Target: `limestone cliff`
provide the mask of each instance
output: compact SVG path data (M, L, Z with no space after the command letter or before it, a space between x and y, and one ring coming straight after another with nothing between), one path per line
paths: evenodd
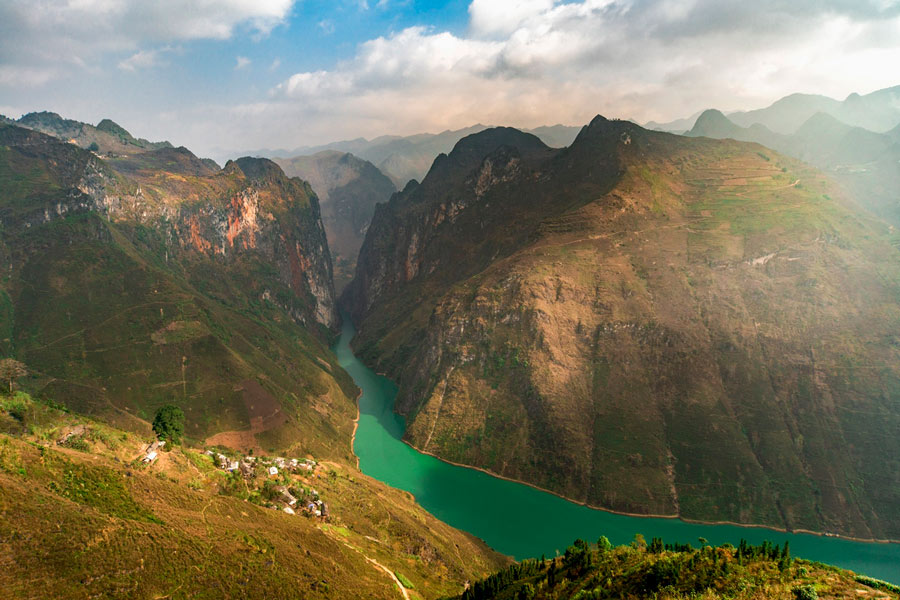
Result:
M276 163L283 168L286 174L308 181L320 200L322 217L334 265L336 290L340 292L352 277L361 245L377 204L387 202L396 189L392 181L371 163L347 153L324 151L311 156L302 156L286 159L275 159Z

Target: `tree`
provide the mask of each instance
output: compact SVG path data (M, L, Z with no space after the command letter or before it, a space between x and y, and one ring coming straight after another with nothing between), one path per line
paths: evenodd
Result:
M161 439L171 443L179 443L184 430L184 425L185 417L183 411L178 407L174 405L165 405L158 410L154 419L152 427L157 436Z
M88 149L93 152L97 152L99 151L99 147L97 143L98 142L93 142L89 145Z
M597 544L598 550L602 553L608 552L612 547L611 543L606 536L601 536L598 540Z
M11 358L0 359L0 380L6 383L10 394L12 393L15 381L19 378L26 376L28 373L25 365L19 361Z

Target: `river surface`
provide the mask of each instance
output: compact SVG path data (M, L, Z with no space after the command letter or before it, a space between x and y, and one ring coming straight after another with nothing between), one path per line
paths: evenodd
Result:
M668 543L690 543L697 547L700 536L715 545L730 543L737 545L741 537L756 545L765 540L780 544L789 539L791 555L839 566L900 585L900 544L866 543L813 535L784 533L765 528L693 524L676 519L633 517L588 508L526 485L501 479L476 470L449 464L415 450L402 441L405 419L392 411L397 388L390 380L374 373L353 355L349 344L356 330L346 316L340 339L335 349L340 365L349 372L362 392L359 402L360 416L354 447L362 472L391 486L409 491L426 510L451 525L479 537L496 550L519 559L562 553L577 537L594 542L603 534L615 545L629 543L638 532L648 540L658 536Z

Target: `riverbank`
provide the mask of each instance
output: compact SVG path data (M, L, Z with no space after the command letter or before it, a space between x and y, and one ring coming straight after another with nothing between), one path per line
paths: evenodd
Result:
M404 444L421 454L430 456L446 464L480 472L495 478L526 486L541 492L547 493L569 502L589 509L626 517L643 518L671 519L690 524L716 526L720 525L769 530L787 534L804 534L863 543L892 544L900 544L900 540L868 538L860 538L833 533L821 532L804 529L789 529L772 525L734 522L730 521L711 521L687 518L677 515L624 512L594 505L568 497L555 491L544 488L526 481L505 476L480 467L459 463L445 459L429 451L420 449L404 439L400 439Z
M879 543L827 536L813 532L788 532L779 528L741 524L694 522L671 515L626 514L588 505L524 482L494 474L483 468L456 464L419 451L403 441L405 419L392 411L398 389L389 379L375 374L353 355L348 343L353 334L352 325L347 327L337 348L341 366L347 370L363 393L357 398L358 420L353 437L353 447L360 469L364 474L412 494L420 505L437 518L482 540L501 553L520 559L538 557L564 551L576 538L592 540L604 535L615 544L628 544L639 531L648 539L658 537L669 543L696 544L699 537L713 545L736 544L742 538L753 544L789 542L793 555L838 566L892 582L900 582L900 544Z

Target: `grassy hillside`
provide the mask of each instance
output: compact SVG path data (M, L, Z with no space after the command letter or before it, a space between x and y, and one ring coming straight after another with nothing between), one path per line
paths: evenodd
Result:
M611 548L604 537L595 545L579 539L567 549L564 556L549 559L525 561L509 567L473 585L457 598L464 600L588 600L610 598L657 598L661 600L698 599L731 599L802 600L850 598L892 599L898 597L899 587L827 565L792 558L788 546L780 547L765 543L756 547L742 542L737 546L710 547L704 543L697 549L682 545L670 546L655 538L649 545L639 535L631 545Z
M444 458L535 484L592 505L630 513L676 515L691 519L763 524L873 538L900 538L900 447L893 431L900 429L900 357L893 332L899 327L900 270L895 235L889 225L861 214L832 182L815 169L754 144L679 137L597 117L570 148L560 151L535 148L529 139L490 131L464 140L415 188L410 187L377 212L360 256L360 268L344 299L358 325L357 354L400 382L397 409L409 416L406 438L417 447Z
M21 394L0 397L0 535L6 549L0 556L0 586L9 598L222 598L401 598L401 592L391 573L409 584L409 598L431 598L460 592L464 584L508 563L479 541L440 522L418 507L408 494L384 486L343 463L321 462L315 471L298 476L244 478L226 475L201 451L185 447L171 448L150 465L140 463L148 438L70 414ZM294 515L268 508L258 492L250 494L256 503L246 501L247 491L269 489L269 483L289 480L296 488L314 488L329 507L327 517L315 517L301 511Z

